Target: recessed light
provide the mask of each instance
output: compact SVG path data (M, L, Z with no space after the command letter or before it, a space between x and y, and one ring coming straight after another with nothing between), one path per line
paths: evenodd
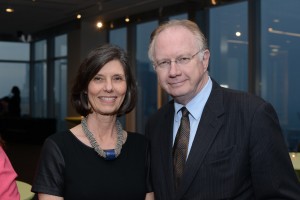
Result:
M9 13L15 12L14 11L14 9L10 7L8 7L7 9L6 7L6 12Z
M97 22L96 26L98 27L96 28L100 28L99 29L103 27L103 23L100 21L98 22Z

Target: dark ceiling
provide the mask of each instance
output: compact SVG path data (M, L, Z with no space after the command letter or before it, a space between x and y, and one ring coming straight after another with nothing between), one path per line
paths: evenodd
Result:
M183 0L109 0L0 0L0 35L3 37L10 37L17 34L20 31L26 34L32 34L60 25L76 20L76 16L79 12L82 16L82 20L83 20L97 16L101 16L102 20L109 20L113 18L134 14L138 12L142 12L145 10L153 9L172 4L183 2ZM15 10L13 13L6 13L5 9L9 7Z
M48 30L54 27L61 26L76 21L76 15L80 13L82 16L82 20L87 20L95 18L97 16L101 16L101 20L110 20L144 12L145 11L153 10L180 3L196 2L200 4L206 3L226 1L234 1L232 0L0 0L0 40L8 40L18 38L20 33L29 34L34 35L42 31ZM7 7L13 8L15 12L11 13L4 12Z

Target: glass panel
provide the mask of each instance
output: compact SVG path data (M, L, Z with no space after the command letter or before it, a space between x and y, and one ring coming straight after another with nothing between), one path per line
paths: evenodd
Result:
M127 30L124 26L124 28L114 29L109 31L109 42L113 44L117 45L126 50L127 48Z
M290 151L300 151L300 105L299 101L300 97L300 91L299 89L300 81L299 77L300 73L300 63L299 59L300 45L300 26L296 25L300 23L299 11L300 5L300 1L296 0L287 0L283 1L279 0L265 0L261 2L261 52L261 96L271 102L274 106L278 114L280 122L287 140ZM276 13L275 10L281 11Z
M67 54L67 35L65 34L63 35L62 35L55 37L55 57L57 57L66 56Z
M34 50L35 54L34 56L34 60L45 60L47 57L47 45L46 40L42 40L42 41L35 42L34 45Z
M0 91L0 98L10 95L11 90L13 86L17 86L20 90L21 102L21 116L24 115L28 115L29 113L29 65L25 63L8 63L0 62L0 86L1 84Z
M209 69L210 73L215 80L225 87L226 87L248 91L248 35L247 2L242 2L214 8L210 9L209 14L210 21L209 38L209 45L211 53L210 65Z
M120 47L126 50L127 48L127 28L124 27L124 28L113 29L109 31L109 42L112 44L118 45ZM126 127L126 117L124 116L120 117L118 119L121 123L123 127Z
M34 66L34 99L33 104L34 106L32 115L34 116L32 117L47 117L47 67L46 62L39 62L41 63L36 63Z
M158 21L153 21L151 22L143 23L137 25L137 46L136 50L137 68L138 93L138 98L137 121L137 131L143 133L144 131L145 124L149 116L154 113L157 109L157 81L156 74L151 63L148 58L147 54L149 42L150 35L154 29L158 26Z
M66 129L65 117L67 117L67 77L67 60L65 59L60 59L55 61L55 81L54 85L55 99L55 114L57 121L57 128L58 130L62 130Z
M0 60L5 60L24 61L29 61L30 57L29 51L30 53L30 48L29 43L8 42L0 42Z

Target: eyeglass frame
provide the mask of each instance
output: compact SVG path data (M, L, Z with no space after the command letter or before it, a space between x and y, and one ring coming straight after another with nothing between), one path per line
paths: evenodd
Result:
M157 61L153 62L154 69L158 68L163 70L164 69L169 69L171 67L171 63L174 62L175 62L176 65L181 66L185 65L191 62L191 61L196 55L200 53L204 53L206 51L204 50L200 50L198 51L194 54L193 55L188 57L189 56L182 56L175 58L175 60L168 59L164 59L161 61ZM166 66L161 66L162 64L166 64ZM163 63L164 62L166 63Z

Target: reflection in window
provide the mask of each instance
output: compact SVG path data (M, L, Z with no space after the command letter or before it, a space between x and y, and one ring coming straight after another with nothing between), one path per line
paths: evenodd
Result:
M154 72L153 67L147 56L150 35L155 28L157 27L158 23L156 20L151 22L143 23L137 25L137 41L136 56L137 70L138 92L138 96L137 123L136 121L137 127L137 131L143 133L144 131L145 124L149 116L154 113L157 109L157 80L155 70Z
M209 45L211 53L209 71L213 78L220 84L226 87L247 91L248 87L248 33L247 6L247 2L243 2L241 3L231 4L226 6L222 6L211 9L209 13L210 22L209 37Z
M300 20L299 15L300 1L296 0L288 0L284 1L278 0L265 0L261 2L261 63L261 96L271 102L274 106L278 114L280 122L286 137L290 151L300 150L298 146L300 143L300 106L299 102L300 96L300 91L299 89L300 81L299 77L300 73L300 64L299 59L300 45L299 47L300 39ZM274 12L274 10L280 10L280 12Z

